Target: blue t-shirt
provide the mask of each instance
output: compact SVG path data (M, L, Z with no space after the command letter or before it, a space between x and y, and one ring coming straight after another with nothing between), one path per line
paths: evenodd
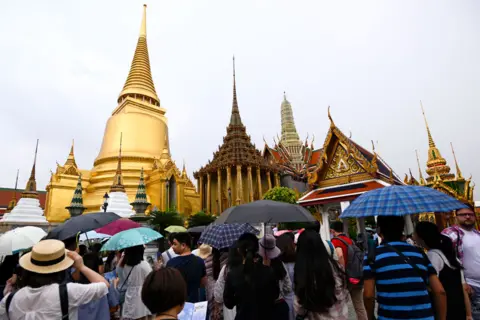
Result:
M434 314L430 299L424 279L428 279L430 275L436 275L436 271L420 249L405 242L389 242L390 246L394 247L408 258L412 263L416 264L422 274L418 272L391 248L380 244L375 250L375 258L374 262L369 262L367 257L365 257L364 264L364 279L375 279L377 295L378 307L378 319L411 319L434 320Z
M178 269L183 276L187 284L187 296L188 294L187 302L194 303L199 302L199 293L200 285L202 278L206 276L206 269L205 264L203 259L192 254L184 256L178 256L173 258L168 261L166 266Z

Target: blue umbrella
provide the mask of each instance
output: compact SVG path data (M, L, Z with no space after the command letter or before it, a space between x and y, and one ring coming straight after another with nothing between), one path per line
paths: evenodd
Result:
M245 223L241 224L234 223L232 224L212 224L208 226L200 236L199 243L207 244L217 249L222 249L230 247L242 234L247 233L251 233L256 235L260 232L249 224Z
M145 244L155 240L164 237L156 231L149 228L141 227L123 231L116 234L109 239L102 247L101 251L115 251L127 248Z
M431 188L423 186L391 186L374 190L365 193L352 202L350 206L340 215L340 218L356 218L372 216L400 216L428 212L448 212L463 208L467 208L467 206L454 198L450 196Z

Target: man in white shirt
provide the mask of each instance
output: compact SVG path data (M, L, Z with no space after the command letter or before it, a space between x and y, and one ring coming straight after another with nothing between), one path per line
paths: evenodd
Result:
M480 320L480 237L480 233L475 228L475 222L476 218L473 209L469 208L458 210L456 214L457 225L445 229L442 233L448 236L452 239L453 244L457 251L459 257L463 264L465 278L467 285L467 290L470 294L472 306L472 315L474 320Z
M172 247L173 241L174 233L171 233L168 238L169 249L164 251L161 256L162 258L163 267L164 266L166 266L167 262L171 259L178 256L174 251Z

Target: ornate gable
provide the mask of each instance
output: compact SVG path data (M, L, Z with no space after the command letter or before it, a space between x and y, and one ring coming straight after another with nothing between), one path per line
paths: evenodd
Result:
M331 179L348 176L354 174L365 173L366 171L354 158L351 154L347 154L347 150L340 144L337 144L337 146L329 165L326 169L323 176L323 180Z

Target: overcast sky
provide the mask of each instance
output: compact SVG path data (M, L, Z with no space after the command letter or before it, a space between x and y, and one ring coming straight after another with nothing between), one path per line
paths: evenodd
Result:
M329 104L336 124L347 134L350 130L355 141L371 150L370 140L378 141L377 151L402 178L409 168L418 173L414 149L418 149L422 166L426 163L428 143L419 102L423 102L434 140L451 167L455 168L450 147L452 141L464 176L480 179L479 155L480 53L480 1L293 1L271 0L213 1L201 0L177 1L157 0L148 2L147 35L153 78L162 106L167 109L172 157L180 167L184 158L190 174L208 161L223 139L230 116L232 95L232 54L236 57L238 98L241 117L257 147L263 149L263 135L269 142L280 130L280 108L284 89L292 105L297 128L302 139L315 133L317 147L322 147L329 124L326 111ZM23 188L30 174L36 138L40 139L37 168L38 189L44 190L56 161L64 164L73 138L77 163L83 169L91 169L100 148L106 122L116 106L116 100L126 79L137 40L144 1L26 1L3 1L0 5L0 121L1 139L0 186L13 187L17 167L20 171L19 185Z

